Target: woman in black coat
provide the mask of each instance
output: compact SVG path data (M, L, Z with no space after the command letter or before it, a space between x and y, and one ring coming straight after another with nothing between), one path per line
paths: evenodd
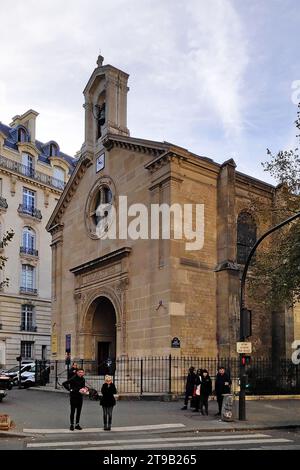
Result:
M203 407L205 408L205 412L207 416L208 414L208 399L209 397L212 393L212 381L208 373L207 369L202 370L202 377L200 393L200 404L201 414L204 415Z
M100 400L100 404L103 409L103 416L104 430L111 431L112 417L113 407L115 406L116 402L114 395L118 393L115 386L112 382L112 377L106 374L104 384L102 385L101 392L102 396Z

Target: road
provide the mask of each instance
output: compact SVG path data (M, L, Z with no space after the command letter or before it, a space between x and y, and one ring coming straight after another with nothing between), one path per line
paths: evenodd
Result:
M237 432L227 431L215 433L176 432L143 430L142 426L138 431L129 431L125 428L109 432L69 432L64 434L54 433L47 433L28 438L1 438L0 445L1 450L112 450L169 450L210 450L237 449L260 450L300 450L300 432L276 430L266 431Z
M231 449L300 449L300 431L295 430L250 430L253 423L263 425L267 419L272 425L279 420L285 425L287 418L291 424L300 424L299 414L300 400L282 400L263 402L247 402L249 414L249 429L233 431L231 427L239 425L238 420L234 423L224 423L214 416L218 405L210 401L208 418L189 410L181 411L182 402L119 401L114 412L112 432L105 432L102 428L102 415L99 403L84 399L81 423L83 431L69 431L69 399L67 394L13 389L0 405L0 413L9 414L16 424L14 431L28 433L27 437L0 437L0 450L82 449L99 450L136 450L141 449L169 451L176 450Z

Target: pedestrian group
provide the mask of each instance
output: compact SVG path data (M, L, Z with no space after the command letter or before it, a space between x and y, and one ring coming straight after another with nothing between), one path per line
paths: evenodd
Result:
M195 367L190 367L186 380L184 404L181 410L186 410L190 399L190 408L194 408L193 412L201 412L202 415L208 415L208 404L209 396L212 395L213 390L212 385L212 381L207 369L199 369L195 372ZM221 416L222 407L224 395L230 393L231 381L230 377L223 366L220 366L217 373L215 383L215 394L217 398L218 408L217 416Z

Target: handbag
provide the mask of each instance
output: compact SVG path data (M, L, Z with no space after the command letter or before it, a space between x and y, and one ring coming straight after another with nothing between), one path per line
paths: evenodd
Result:
M196 388L195 394L197 395L195 396L200 396L201 390L201 384L199 384Z

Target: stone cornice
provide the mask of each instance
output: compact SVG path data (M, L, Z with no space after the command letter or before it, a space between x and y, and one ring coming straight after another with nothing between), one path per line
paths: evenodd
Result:
M46 230L52 233L53 228L60 224L61 219L64 212L69 203L79 184L88 167L92 165L93 161L93 156L90 152L85 152L82 156L69 180L54 211L51 216L46 226Z
M38 158L40 152L34 144L30 142L20 142L17 144L19 152L25 152L29 153L35 157L36 158Z
M131 247L124 247L92 260L84 263L76 267L69 269L75 275L83 274L84 273L96 268L100 268L104 266L112 263L122 258L127 257L131 253L132 249Z
M145 165L144 164L144 168L148 170L152 173L174 161L186 161L188 157L180 155L179 155L173 152L167 151L162 154L155 159Z
M162 143L129 137L111 134L108 134L102 141L104 147L108 150L115 148L120 148L141 153L157 157L163 153L168 149L169 145Z

